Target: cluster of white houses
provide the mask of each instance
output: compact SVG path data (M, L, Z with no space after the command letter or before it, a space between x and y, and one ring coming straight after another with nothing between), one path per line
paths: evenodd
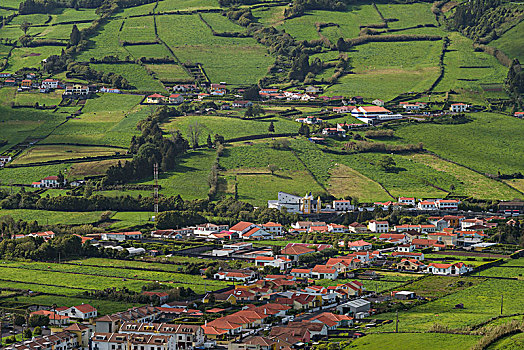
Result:
M268 208L272 208L280 210L284 209L288 212L303 214L312 214L326 212L345 212L357 210L372 210L376 207L380 207L386 211L391 207L395 209L430 211L435 211L439 210L448 211L457 211L460 201L455 199L434 199L418 200L413 197L399 197L397 202L390 201L384 202L374 202L373 206L363 207L357 207L352 204L350 200L341 199L322 204L320 196L316 199L309 193L302 197L297 195L280 191L276 200L268 200Z

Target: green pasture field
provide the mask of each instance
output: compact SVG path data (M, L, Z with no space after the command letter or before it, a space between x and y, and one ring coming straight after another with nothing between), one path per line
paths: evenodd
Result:
M12 47L1 44L0 45L0 57L4 58L5 57L6 57L11 49L11 48Z
M518 333L501 339L491 345L490 345L488 349L493 350L518 350L524 348L524 333Z
M520 259L511 259L507 261L504 265L505 266L513 266L524 267L524 259L522 258L518 258Z
M481 172L495 174L499 171L506 174L522 171L522 164L524 164L524 153L520 150L524 150L524 121L516 118L493 113L476 113L470 115L474 122L457 125L444 125L417 123L396 128L396 136L401 138L403 142L415 143L422 142L425 148L436 153L445 158L452 160ZM473 135L477 142L473 142L464 135Z
M140 91L157 92L163 91L164 88L160 82L149 75L143 66L130 63L132 64L91 64L90 66L97 71L108 72L112 72L123 76L133 88Z
M351 59L351 65L355 67L354 70L357 74L378 70L399 71L405 71L409 74L410 71L421 71L428 68L434 68L438 67L439 57L442 46L442 41L423 41L401 42L372 42L362 45L356 46L350 55Z
M199 258L180 256L174 256L168 261L173 261L173 264L167 264L144 261L136 260L124 260L100 258L92 258L68 261L71 263L76 263L81 264L84 266L102 266L114 268L119 268L123 267L132 268L147 269L150 271L180 272L180 266L189 263L215 262L219 261L209 259L203 260Z
M203 13L202 16L211 27L217 32L244 32L245 28L231 21L225 16L218 13Z
M67 296L78 296L86 290L63 287L57 287L44 285L23 283L24 282L13 282L2 280L0 280L3 288L10 288L22 290L29 290L33 292L42 293L57 294Z
M73 163L67 173L69 179L81 179L86 176L103 175L110 166L115 165L120 161L122 164L125 163L126 159L110 159L106 160L81 163Z
M448 190L453 183L454 179L451 175L436 171L428 166L410 161L398 155L389 155L395 160L398 171L392 172L387 172L378 166L378 162L384 157L384 154L376 153L361 153L342 156L334 157L339 162L346 165L367 177L383 185L394 197L403 196L413 196L417 198L438 198L446 195L446 192L431 186L431 185Z
M114 19L103 25L102 25L97 35L89 39L91 43L88 50L84 50L76 56L76 61L83 61L88 62L90 58L101 58L110 55L116 56L123 59L130 54L119 44L119 36L115 34L119 32L119 30L123 20Z
M139 306L139 304L133 304L120 301L113 301L93 299L77 297L63 297L52 295L38 295L34 296L20 297L4 299L2 302L1 306L6 306L10 303L24 303L48 306L57 305L58 307L65 306L69 307L73 305L79 305L83 303L86 303L91 305L97 309L99 315L104 315L127 310L135 306Z
M19 25L7 25L0 28L0 37L4 39L8 39L12 41L16 41L17 40L22 36L24 35L24 32L21 30ZM27 32L28 35L36 35L40 33L44 28L42 27L30 27Z
M122 9L118 12L116 17L121 18L126 18L129 16L137 15L152 14L156 4L155 2L151 3Z
M226 194L232 194L234 190L234 183L237 182L238 200L249 202L254 205L263 207L267 206L267 200L276 199L279 191L284 191L290 193L295 193L299 195L303 195L308 192L323 192L323 190L314 180L309 173L304 170L296 171L277 171L272 175L264 169L264 173L249 175L241 175L234 172L227 172L220 175L227 181L226 189Z
M56 46L41 46L39 47L34 47L24 48L22 47L13 49L11 56L8 61L8 64L6 68L7 71L16 71L23 68L39 68L42 60L47 58L52 55L60 55L62 47ZM0 32L0 36L2 35Z
M2 0L2 6L12 8L18 10L19 8L20 3L24 1L25 0Z
M158 16L157 20L158 32L159 36L177 53L176 48L186 46L221 46L225 45L229 46L233 45L246 46L256 45L254 38L231 38L227 37L213 36L211 30L199 19L198 15L192 15L174 15Z
M308 169L320 183L327 185L329 180L329 171L336 163L333 157L328 156L319 149L318 146L302 137L291 140L291 146L297 155L305 164Z
M234 45L230 46L226 45L217 46L203 45L180 46L173 49L176 55L182 63L201 63L209 79L213 82L225 81L231 85L247 85L255 83L266 74L268 67L274 62L274 58L268 54L265 47L252 43L246 46ZM217 57L222 57L218 61Z
M472 46L472 40L454 32L447 34L451 41L444 58L445 71L442 79L435 88L435 91L444 91L461 89L477 91L481 91L480 84L497 83L502 83L507 75L507 68L503 66L491 55L481 52L475 52ZM477 93L472 97L480 98ZM487 67L489 68L473 68L476 67ZM460 68L462 67L474 67L472 68ZM468 79L466 80L460 80L458 79Z
M50 15L44 14L40 14L36 13L38 14L33 14L21 15L14 17L9 23L10 26L19 26L23 23L25 22L29 23L33 25L39 25L43 24L49 19Z
M409 273L397 272L382 271L378 271L376 275L384 276L382 277L384 280L393 281L406 282L413 281L422 277L421 276L420 274Z
M341 37L346 38L352 38L357 37L360 31L359 26L381 23L379 15L371 5L353 5L348 7L348 10L344 12L326 11L317 10L309 11L303 16L285 20L283 24L279 26L279 29L283 29L297 40L307 40L320 39L316 30L315 23L335 23L339 25L338 30L330 33L328 37L333 43Z
M217 0L164 0L159 2L156 12L158 13L165 12L183 10L188 10L186 11L192 10L203 9L220 8Z
M326 90L326 95L359 95L370 99L379 98L387 100L407 91L422 91L428 89L438 76L438 59L442 45L442 41L414 41L412 42L373 42L357 46L350 55L354 74L349 74L341 77L337 83ZM321 75L320 78L327 78L333 73L329 71ZM328 58L334 58L331 54Z
M516 278L521 279L524 275L524 267L519 268L515 267L507 267L504 265L497 267L492 267L486 270L484 270L476 274L486 277L497 277Z
M499 182L491 179L468 169L457 165L453 163L442 160L430 154L415 154L404 157L414 162L423 164L432 168L438 172L442 172L455 177L454 184L455 188L451 193L455 195L468 196L483 199L512 199L519 196L518 192Z
M486 281L441 298L399 313L399 331L427 331L433 324L438 323L450 328L469 327L480 323L500 314L501 297L504 293L504 314L524 313L524 305L521 301L521 292L524 287L524 281L490 279ZM395 328L394 323L376 328L377 332L391 331ZM397 316L393 313L380 314L381 319L393 319ZM455 309L454 306L460 303L464 304L464 309ZM412 290L409 285L404 289Z
M369 334L352 341L350 347L365 350L369 350L381 348L388 349L401 349L424 350L432 350L437 348L440 350L445 350L468 349L474 345L482 336L451 334L427 333L401 333L399 334Z
M33 105L37 103L41 106L50 106L54 105L58 106L62 99L62 91L58 90L53 91L49 93L41 93L35 90L30 91L16 92L13 101L15 104L24 105Z
M273 121L275 129L275 133L289 133L298 132L298 127L296 123L292 121L275 117L276 118L257 120L244 120L236 118L223 117L219 116L209 116L186 116L173 118L167 123L163 124L163 129L167 131L174 130L180 130L187 137L188 126L197 122L204 126L204 131L201 136L199 144L205 144L208 134L212 135L217 134L224 136L226 140L228 139L252 135L267 134L270 122Z
M301 239L288 239L284 240L262 240L254 242L254 246L267 246L267 245L271 246L275 246L284 247L288 245L286 244L293 243L301 243Z
M427 275L423 278L415 281L403 288L406 290L413 291L418 295L430 299L439 298L452 293L456 293L464 289L468 288L485 281L486 280L481 278L465 277L439 276L434 275Z
M91 285L87 283L85 289L97 289L96 285L100 276L103 282L105 278L118 278L122 281L133 283L139 283L143 284L156 281L167 283L175 283L174 288L178 283L195 285L198 289L198 285L202 284L202 290L204 282L200 275L192 275L174 272L158 271L150 271L123 269L116 267L103 267L88 265L75 265L52 263L47 262L43 263L31 261L27 263L19 262L3 262L0 268L9 267L17 267L24 271L31 271L35 274L40 273L36 271L46 271L42 274L57 274L67 279L68 275L72 280L79 279L88 280L90 275L97 276L95 282ZM227 285L225 281L209 280L205 284L211 288L218 289ZM46 283L55 284L55 280L51 280ZM178 271L182 270L182 266L178 265ZM3 269L17 271L18 269ZM7 272L5 276L9 275ZM6 277L5 279L11 279Z
M20 108L14 109L0 105L0 127L2 131L2 138L8 141L7 145L0 147L0 151L6 150L14 145L23 141L27 138L35 139L44 137L51 133L55 127L66 119L62 116L53 114L48 112L38 111L26 108ZM0 92L7 89L3 88Z
M58 25L48 26L43 28L39 35L38 33L38 38L52 39L57 40L63 40L65 43L69 40L73 25L74 24L56 24ZM77 25L78 29L82 30L83 29L89 27L92 23L78 23Z
M365 202L386 201L392 199L382 187L378 183L349 167L343 164L337 164L335 167L331 168L328 189L330 193L337 198L342 198L348 195L359 200L361 202Z
M25 164L55 160L65 160L89 157L98 156L110 156L118 154L124 154L128 151L125 149L119 149L104 147L68 146L70 145L47 145L43 146L36 146L29 149L17 157L13 162L13 164Z
M154 41L155 37L153 17L151 16L145 17L127 18L124 22L123 30L119 34L120 40L125 41L131 42L148 41Z
M345 75L340 78L337 83L330 87L325 91L325 95L330 96L335 96L339 95L346 96L353 96L355 95L362 96L367 99L372 99L379 98L387 101L392 99L399 95L408 91L423 91L429 88L436 79L438 75L438 67L427 67L415 71L411 70L393 69L380 69L354 74Z
M131 227L147 224L150 220L154 213L142 212L117 212L110 218L114 221L109 228L116 231L125 230ZM115 194L120 196L128 193L119 191Z
M248 84L256 82L265 75L268 67L274 62L274 58L269 55L266 48L260 45L252 38L230 38L213 36L210 29L195 15L178 15L174 16L161 16L157 17L158 34L174 52L181 62L202 63L211 81L225 81L230 84ZM217 57L222 58L217 61Z
M519 59L520 62L524 62L524 50L521 49L524 47L524 22L521 22L514 27L510 30L505 33L499 38L489 43L489 45L496 47L501 50L505 53L510 57Z
M145 281L131 280L123 281L122 278L112 277L96 276L90 277L86 275L78 274L68 274L59 272L47 271L43 273L37 270L19 269L7 268L2 265L0 271L2 278L7 280L40 284L52 284L56 286L73 287L89 290L97 290L115 287L120 288L126 287L135 291L141 291L141 286L146 283Z
M420 3L404 4L378 4L377 6L379 10L386 19L397 19L397 21L388 22L388 28L404 28L418 25L431 24L438 25L435 15L431 11L431 3L427 3L419 2Z
M77 118L71 119L66 123L54 131L45 141L48 143L76 143L89 144L112 145L124 147L128 147L131 139L133 135L137 135L136 127L136 123L145 117L149 112L145 108L136 105L144 98L142 96L118 94L101 94L96 98L88 100L83 110L83 114Z
M78 10L71 8L64 8L55 10L51 16L53 18L50 24L60 23L64 22L77 21L91 20L92 21L100 17L95 13L96 9L78 9ZM79 26L79 24L76 25Z
M172 64L150 64L145 66L156 75L157 79L164 81L176 81L189 82L194 80L180 65Z
M276 165L283 170L304 170L303 166L293 154L288 150L281 150L273 149L270 145L270 141L266 141L266 143L259 143L251 145L241 145L243 144L238 142L236 147L227 147L224 151L223 156L220 157L220 164L224 169L229 170L239 168L243 169L256 168L261 168L267 170L267 166L270 164Z
M136 59L143 57L154 58L159 58L170 57L170 53L165 47L164 45L158 44L154 44L152 45L131 45L125 46L125 50Z
M50 211L27 209L0 209L0 216L11 216L15 220L36 221L41 225L53 225L57 224L78 225L93 223L99 222L102 211L84 212L72 212Z
M161 187L159 192L163 195L167 196L171 196L180 194L184 200L191 200L206 197L209 190L207 179L208 179L211 168L217 153L213 150L199 150L190 152L178 158L177 163L173 171L162 172L159 176L158 182ZM152 179L140 183L149 184L153 184L153 180Z
M260 7L252 9L252 13L259 23L266 25L274 25L279 23L284 19L283 14L286 6L263 6L265 7Z

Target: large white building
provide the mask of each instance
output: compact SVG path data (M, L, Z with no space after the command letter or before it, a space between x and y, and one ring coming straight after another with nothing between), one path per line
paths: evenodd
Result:
M314 200L311 193L307 194L303 197L283 192L278 192L278 200L268 200L268 208L274 208L280 210L285 208L287 212L294 213L309 214L316 213L320 212L321 206L321 202L320 198Z
M396 119L401 119L403 115L399 114L395 114L389 110L383 107L379 106L362 106L356 108L352 110L351 114L356 118L366 123L372 125L378 122Z
M368 224L368 228L371 232L380 233L387 233L389 230L389 223L386 221L382 221L370 220Z

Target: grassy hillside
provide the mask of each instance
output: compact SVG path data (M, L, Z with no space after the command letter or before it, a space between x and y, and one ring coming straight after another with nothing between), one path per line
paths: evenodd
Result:
M490 45L498 48L504 52L510 57L519 59L520 62L524 62L524 21L521 21L520 23L505 33L499 38L491 42Z
M444 157L470 167L481 172L495 174L499 171L503 173L511 173L521 171L524 163L524 155L520 150L524 149L524 121L503 115L492 113L477 113L471 115L473 122L459 125L411 124L396 129L396 134L407 142L413 143L422 142L426 148Z

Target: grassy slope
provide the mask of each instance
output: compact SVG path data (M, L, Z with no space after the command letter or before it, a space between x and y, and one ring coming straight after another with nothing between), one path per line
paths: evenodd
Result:
M411 143L422 142L426 148L444 157L482 172L496 174L499 170L504 173L511 173L521 171L524 163L524 121L506 116L492 113L478 113L471 115L474 122L458 125L412 124L399 128L395 133L405 141ZM472 138L476 141L472 143Z
M267 52L266 48L256 43L253 38L230 38L213 36L210 29L195 15L178 15L174 16L161 16L157 18L158 34L171 48L182 62L197 62L201 63L212 82L226 81L230 84L245 84L254 83L265 74L268 67L275 61ZM222 57L218 61L217 57Z
M126 149L118 149L102 147L67 146L59 145L50 145L48 146L35 146L24 152L13 161L13 164L25 164L37 162L42 162L54 160L64 160L89 157L98 156L111 156L117 154L122 154L126 153Z
M521 21L520 23L510 30L502 35L499 39L495 40L490 43L490 46L494 46L506 53L510 57L519 59L520 62L524 62L524 21Z
M132 136L137 134L136 129L136 123L141 119L145 118L148 109L136 105L142 100L142 96L129 95L103 94L94 99L88 100L81 116L70 120L65 124L59 128L50 136L46 140L46 142L63 143L106 144L124 147L128 147Z
M292 133L298 131L298 124L292 121L279 118L266 119L255 121L219 116L187 116L183 117L178 117L174 118L169 122L163 125L164 130L170 130L179 129L186 137L188 129L188 126L197 122L201 124L205 127L200 139L200 144L204 144L209 134L213 135L217 133L223 136L227 139L251 135L267 134L270 122L273 121L275 129L275 133Z
M524 312L524 304L521 303L519 298L520 292L524 286L524 281L502 280L488 280L486 281L455 293L413 308L400 314L400 329L403 331L426 331L435 323L439 323L447 326L451 328L455 328L474 325L489 319L500 314L500 295L504 292L504 307L505 313L515 313ZM377 328L377 331L390 331L394 329L394 324L393 323ZM380 318L385 319L394 319L394 313L381 314ZM454 305L464 303L464 309L454 309Z
M389 349L433 350L437 348L441 350L467 349L474 345L481 336L476 336L449 334L423 333L404 333L402 334L375 334L367 335L351 342L351 347L355 347L359 349L368 350L382 348Z

